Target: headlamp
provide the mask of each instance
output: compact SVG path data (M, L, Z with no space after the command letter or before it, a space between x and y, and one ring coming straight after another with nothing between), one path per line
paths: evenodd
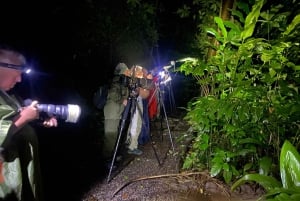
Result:
M165 71L161 71L160 70L159 75L162 80L164 78L166 74Z
M3 67L9 68L21 71L26 74L28 74L32 71L31 70L28 66L22 65L18 65L6 63L0 62L0 66Z
M161 71L159 72L160 80L161 80L160 84L165 84L172 80L169 73L168 72L164 70L165 71Z

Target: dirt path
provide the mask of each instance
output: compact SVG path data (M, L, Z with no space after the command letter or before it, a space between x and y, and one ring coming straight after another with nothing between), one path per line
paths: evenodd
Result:
M168 120L171 129L164 128L162 132L158 129L152 132L152 143L148 143L141 148L144 153L140 156L132 156L124 154L123 159L118 165L119 168L112 173L109 179L107 178L94 184L84 196L82 201L119 201L123 200L130 201L172 201L170 200L182 201L187 200L191 201L195 200L228 201L228 200L237 201L244 200L253 201L258 198L258 194L251 188L245 188L241 194L236 193L232 194L220 181L212 179L206 172L196 173L180 173L180 152L182 148L176 141L178 137L187 130L187 125L180 119L173 118ZM170 137L172 135L172 141Z

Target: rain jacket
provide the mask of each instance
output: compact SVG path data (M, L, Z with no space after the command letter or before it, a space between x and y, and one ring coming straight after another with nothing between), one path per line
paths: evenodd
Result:
M118 134L118 129L120 121L122 117L122 113L124 109L123 101L127 99L128 95L128 90L127 86L123 83L122 78L125 78L124 77L117 75L115 75L110 86L107 97L106 103L104 107L104 130L105 132L103 149L102 153L104 158L109 158L112 156L117 138Z
M0 145L6 150L8 154L4 156L5 160L1 173L4 178L4 182L0 183L0 198L5 198L9 194L15 194L18 200L25 200L23 195L25 190L23 189L25 185L26 186L31 189L33 195L36 199L33 200L39 200L37 197L36 187L37 183L34 177L34 172L35 166L33 163L34 155L35 150L34 150L37 146L37 139L35 139L35 135L34 131L30 126L26 125L20 130L16 134L9 133L9 129L12 124L12 118L17 114L19 109L19 105L17 101L13 97L9 96L4 92L0 90ZM22 143L26 142L26 145L19 146L20 141ZM25 181L30 184L24 184ZM27 188L26 194L28 190Z

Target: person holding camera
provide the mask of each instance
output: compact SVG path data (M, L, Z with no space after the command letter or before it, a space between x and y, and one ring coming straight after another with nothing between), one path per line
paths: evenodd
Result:
M109 159L112 157L114 149L118 149L118 145L116 143L120 128L119 129L121 119L126 118L124 113L126 106L130 106L131 113L128 117L130 118L129 123L129 127L127 131L126 142L128 145L128 154L141 155L142 151L138 147L139 144L144 144L149 138L149 125L147 109L147 98L149 95L149 86L145 81L150 78L146 70L139 66L137 67L133 67L129 69L125 63L119 63L115 68L114 73L114 77L109 89L106 103L104 107L104 130L105 134L104 138L103 154L104 158ZM130 105L127 105L129 100L133 100L137 100ZM134 105L135 108L131 107Z
M22 53L8 46L0 45L0 152L0 199L5 200L32 201L39 201L43 200L42 182L41 181L38 147L38 140L35 131L29 124L39 118L39 112L37 106L38 102L33 100L29 106L22 107L16 96L14 96L10 93L16 84L22 82L22 74L24 73L26 66L26 58ZM43 122L43 126L48 127L57 127L57 119L54 117L50 117Z
M136 98L136 103L131 114L131 119L128 130L127 137L128 149L127 154L140 155L144 152L138 148L139 144L145 144L150 138L149 118L148 113L148 104L147 99L150 93L150 90L153 86L152 79L152 75L144 68L142 66L134 65L128 70L124 72L126 76L130 78L131 85L134 85L129 93L133 93ZM127 103L125 100L125 106Z

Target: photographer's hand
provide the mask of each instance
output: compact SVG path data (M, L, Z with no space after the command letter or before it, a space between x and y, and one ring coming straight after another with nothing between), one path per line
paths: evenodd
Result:
M17 115L16 115L12 121L12 123L8 131L8 136L12 136L24 126L28 123L39 118L39 112L37 106L38 102L36 101L32 101L32 103L28 106L21 108L21 109Z
M58 123L56 118L54 117L52 117L48 119L43 122L43 126L45 127L49 127L47 128L52 127L57 127Z
M30 122L39 118L39 112L37 108L38 101L32 101L32 103L28 106L22 108L17 116L13 119L13 123L10 129L10 132L14 134L16 132L26 124Z

